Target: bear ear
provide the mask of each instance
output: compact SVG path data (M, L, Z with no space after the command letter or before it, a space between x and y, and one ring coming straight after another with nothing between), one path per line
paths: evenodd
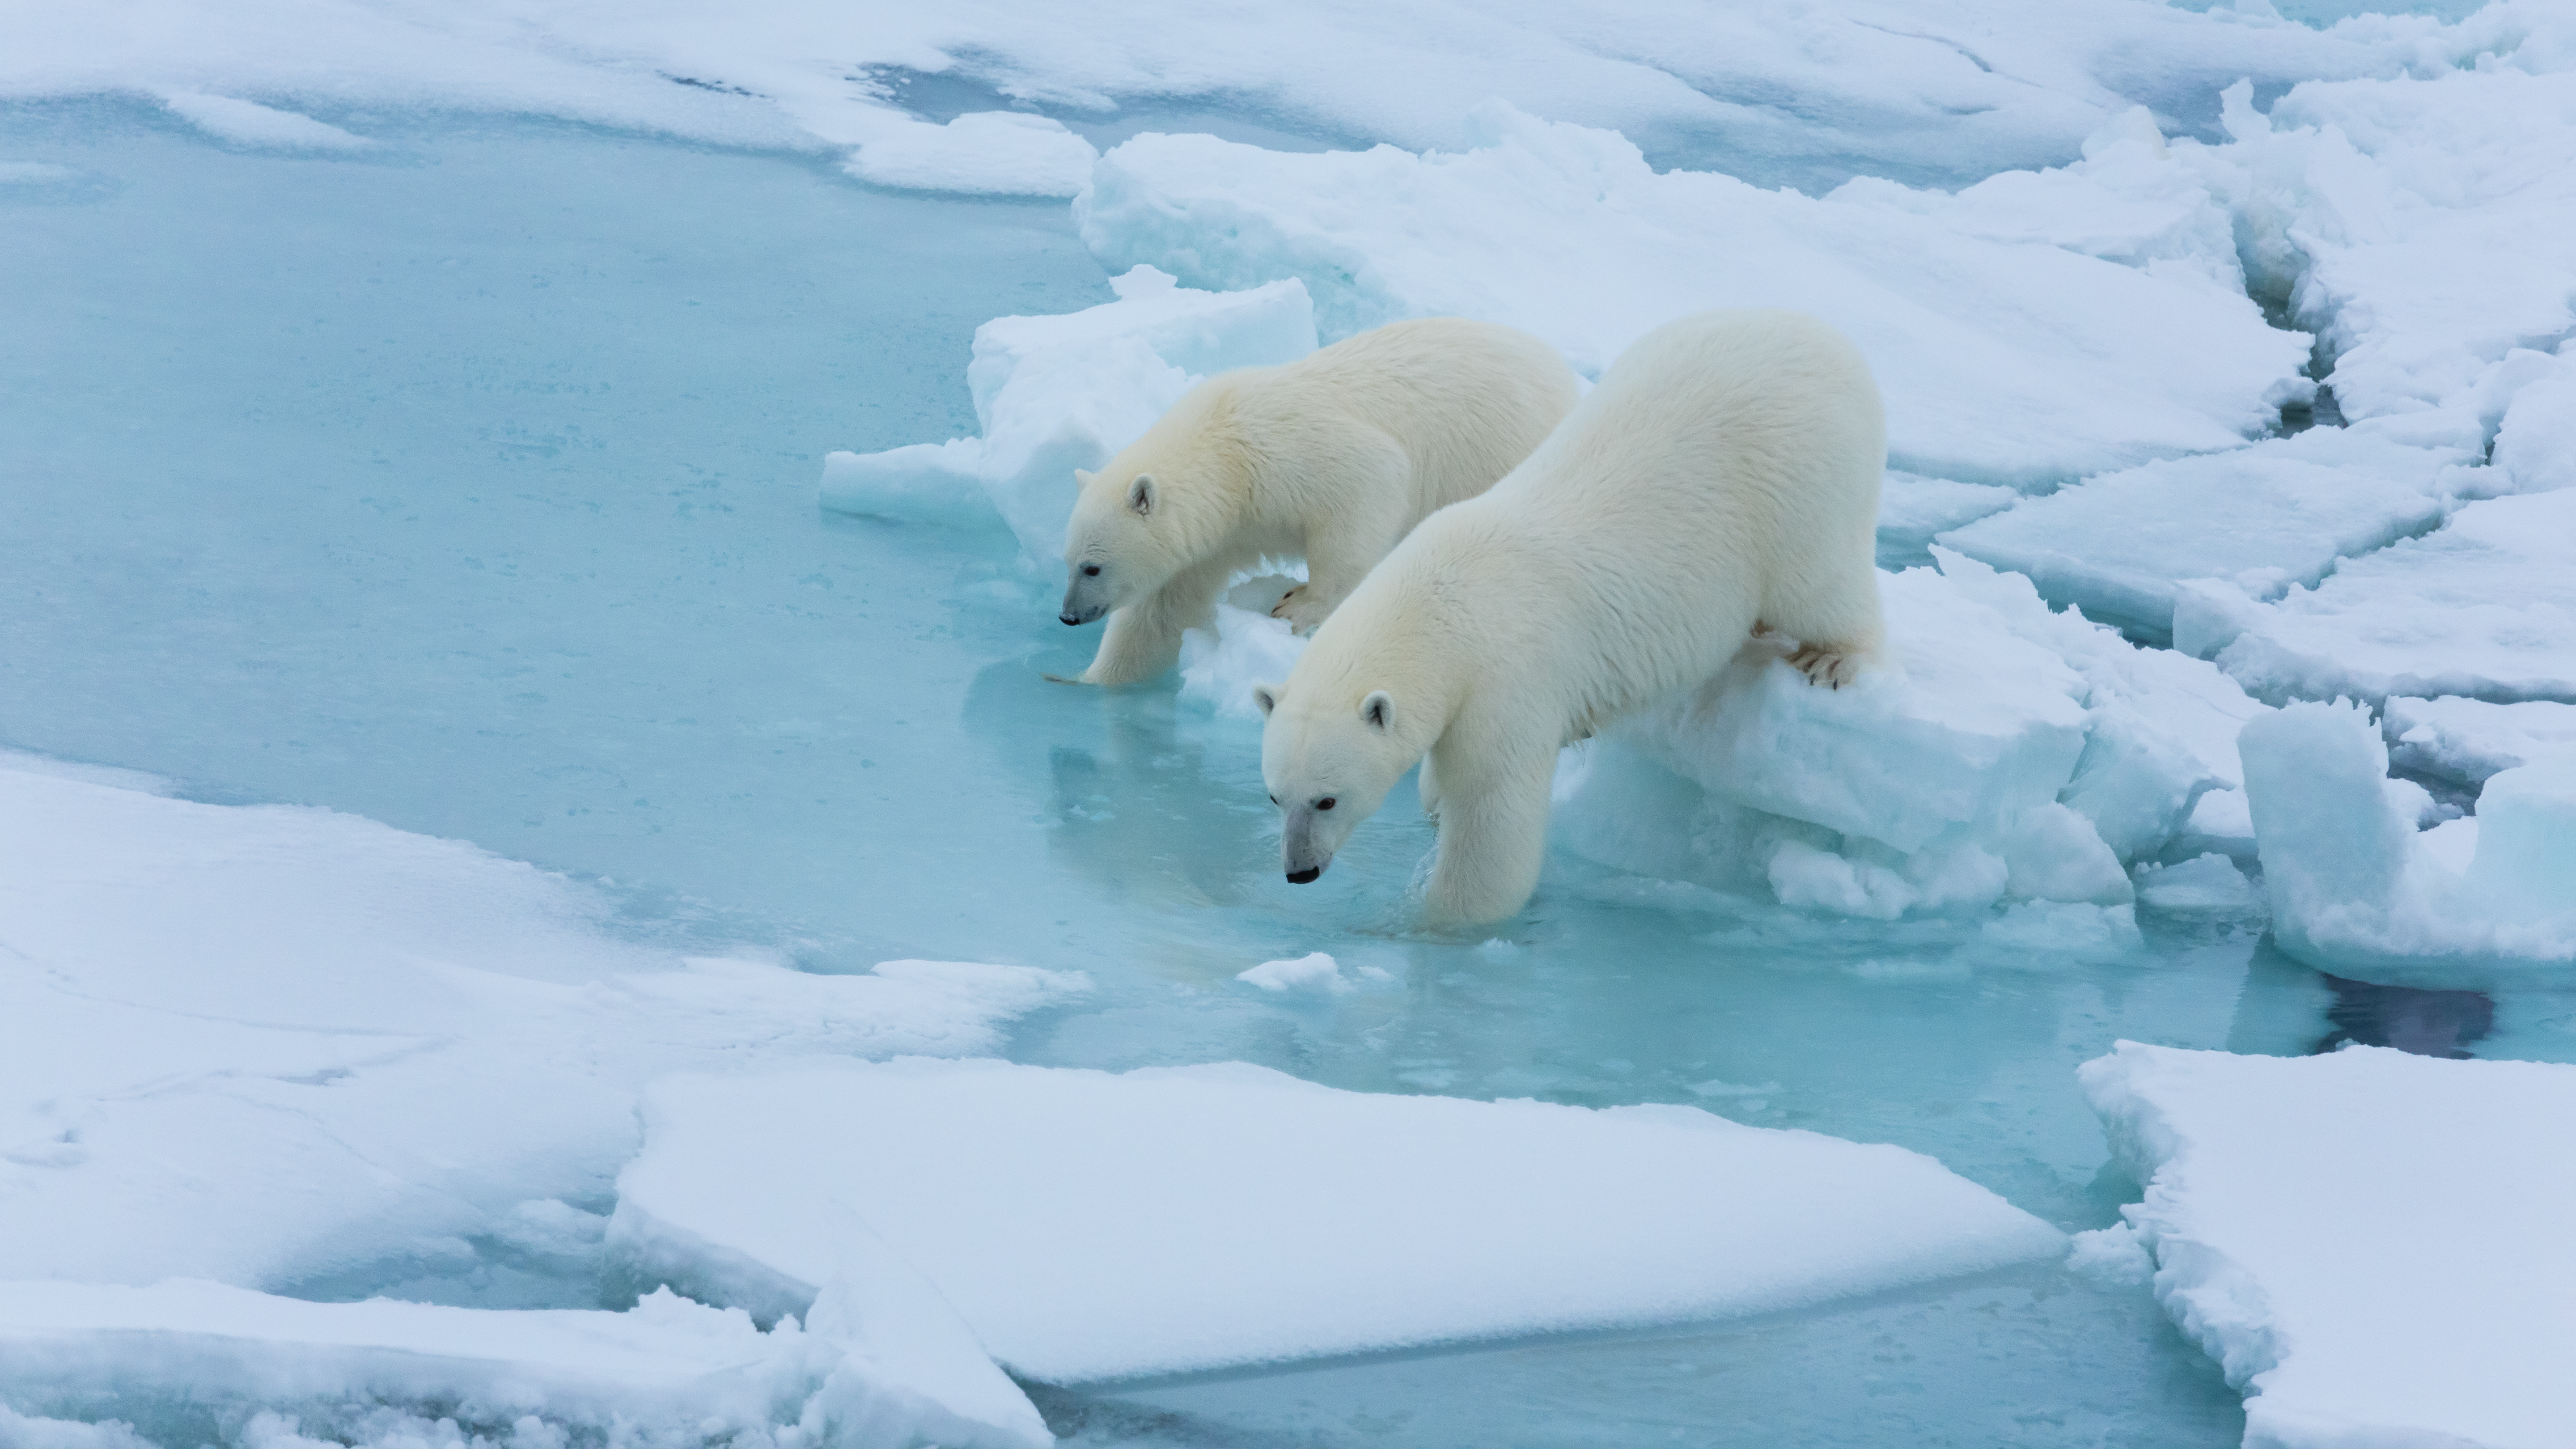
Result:
M1088 488L1096 479L1098 474L1075 467L1073 474L1079 488Z
M1157 501L1157 486L1151 474L1139 474L1131 483L1127 496L1128 505L1138 516L1150 516Z
M1255 683L1251 689L1252 698L1262 716L1266 718L1272 714L1277 702L1277 692L1274 686Z
M1383 689L1371 692L1361 703L1360 716L1366 724L1382 732L1390 730L1394 721L1395 704L1390 695Z

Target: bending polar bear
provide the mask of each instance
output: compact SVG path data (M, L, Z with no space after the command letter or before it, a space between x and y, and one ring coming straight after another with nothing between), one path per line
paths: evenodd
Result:
M1060 617L1069 626L1110 616L1104 640L1081 683L1119 684L1151 677L1174 663L1184 629L1208 626L1215 601L1234 574L1266 557L1305 557L1309 581L1284 595L1272 612L1307 633L1334 610L1377 562L1428 513L1485 490L1524 459L1573 407L1578 392L1570 370L1555 349L1529 334L1492 324L1443 317L1394 323L1347 339L1290 365L1225 372L1193 387L1155 425L1096 474L1076 474L1083 488L1067 536L1068 587Z
M1885 452L1881 399L1859 351L1820 320L1786 311L1718 311L1671 322L1633 344L1540 450L1486 494L1435 513L1401 543L1317 632L1283 686L1255 688L1264 715L1263 776L1284 817L1283 866L1290 882L1310 882L1417 759L1423 805L1439 826L1425 909L1434 920L1486 921L1517 913L1537 885L1558 750L1624 714L1714 676L1756 630L1779 630L1801 643L1790 661L1815 682L1841 686L1876 658L1882 639L1873 532Z

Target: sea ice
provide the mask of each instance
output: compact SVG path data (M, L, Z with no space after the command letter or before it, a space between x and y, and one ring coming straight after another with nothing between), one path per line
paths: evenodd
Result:
M362 150L373 144L367 139L305 115L231 97L200 92L174 92L161 98L169 110L211 135L240 145L305 150L340 151Z
M2251 693L2267 699L2457 695L2497 701L2554 700L2576 703L2576 489L2469 503L2437 531L2343 563L2314 589L2295 588L2275 605L2246 604L2229 630L2204 630L2196 642Z
M2387 777L2388 750L2365 709L2342 702L2297 704L2251 721L2240 741L2276 940L2287 954L2338 974L2402 983L2479 976L2501 969L2576 958L2576 822L2576 756L2505 770L2487 779L2474 817L2418 834L2423 791Z
M2576 1122L2576 1067L2526 1062L2434 1059L2366 1045L2298 1059L2173 1049L2125 1041L2078 1073L2119 1160L2145 1188L2143 1201L2122 1211L2157 1263L2153 1290L2176 1322L2214 1358L2246 1400L2245 1444L2301 1449L2418 1443L2472 1449L2534 1449L2562 1442L2576 1417L2576 1315L2576 1241L2564 1228L2569 1122Z
M2227 854L2211 852L2168 866L2147 866L2137 874L2136 887L2139 900L2150 907L2175 911L2229 910L2246 906L2255 899L2250 882Z
M481 1310L401 1302L315 1303L185 1278L137 1288L45 1280L0 1282L0 1395L56 1414L107 1407L140 1417L162 1403L262 1410L290 1434L308 1418L327 1441L389 1411L416 1410L523 1445L602 1436L617 1443L902 1449L922 1442L985 1449L1039 1449L1054 1442L1031 1403L980 1350L935 1294L903 1282L898 1264L878 1263L863 1295L838 1278L816 1300L805 1326L787 1320L764 1334L741 1309L715 1309L657 1290L629 1310Z
M829 1278L857 1221L930 1280L997 1359L1020 1375L1055 1382L1153 1374L1524 1333L1739 1316L2062 1252L2057 1231L1918 1154L1801 1132L1747 1128L1690 1107L1605 1109L1337 1091L1243 1063L1109 1073L976 1062L904 1060L878 1065L830 1061L758 1076L672 1078L648 1092L646 1150L622 1175L611 1241L643 1274L764 1313L798 1311Z
M2022 496L2017 490L2003 486L1924 477L1892 469L1883 478L1877 532L1878 561L1882 568L1895 568L1921 562L1933 537L2013 506Z
M1887 204L1876 189L1818 200L1709 172L1655 171L1624 135L1533 118L1497 101L1476 112L1483 135L1469 151L1281 154L1205 136L1142 135L1106 153L1075 207L1085 241L1110 265L1155 264L1206 287L1243 287L1288 274L1305 280L1330 337L1410 315L1457 314L1517 325L1557 343L1582 370L1597 371L1638 335L1680 313L1720 306L1786 306L1811 311L1845 330L1867 354L1887 400L1892 460L1909 471L1974 482L2030 484L2235 444L2274 423L2283 402L2308 396L2306 339L2268 326L2245 295L2213 284L2205 268L2130 267L2044 241L1993 241L1934 214Z
M139 1283L180 1275L272 1286L411 1253L433 1259L465 1251L456 1238L500 1226L515 1203L600 1193L635 1146L634 1091L651 1075L775 1055L990 1052L997 1022L1082 987L1081 978L1025 968L894 962L866 976L819 976L751 960L688 959L618 939L602 896L518 862L319 809L203 805L60 774L16 769L0 761L0 909L11 949L0 955L0 1019L11 1023L12 1047L0 1056L0 1277Z
M1381 967L1364 966L1346 977L1333 956L1319 951L1298 958L1269 961L1236 974L1236 978L1269 993L1326 996L1344 995L1361 989L1362 983L1391 984L1395 978Z
M827 456L819 498L825 508L932 522L969 524L997 516L1012 528L1032 565L1056 566L1078 487L1073 470L1097 468L1148 427L1194 382L1217 371L1295 361L1317 346L1313 309L1303 285L1294 278L1221 294L1186 288L1151 266L1138 266L1111 281L1117 300L1070 314L998 318L977 327L968 377L982 436L861 455L837 451Z
M2463 784L2480 784L2500 771L2558 756L2576 756L2576 703L2531 701L2503 704L2455 696L2426 699L2392 695L2383 707L2382 728L2393 764L2430 773Z
M2561 344L2561 366L2519 389L2502 415L2490 462L2505 492L2536 493L2576 487L2576 352Z
M2291 585L2313 586L2341 561L2434 527L2444 517L2443 475L2470 457L2460 450L2413 447L2364 433L2315 428L2237 449L2149 463L2086 481L1941 534L1941 544L1996 566L2028 574L2051 603L2079 605L2089 617L2165 637L2175 635L2176 584L2212 577L2252 599L2276 599Z

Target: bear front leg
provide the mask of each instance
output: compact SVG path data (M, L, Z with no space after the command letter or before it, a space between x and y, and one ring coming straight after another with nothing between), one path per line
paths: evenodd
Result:
M1229 570L1204 565L1186 571L1138 603L1111 612L1100 649L1078 683L1115 686L1157 677L1177 662L1182 634L1189 628L1212 628L1214 605Z
M1417 776L1417 789L1423 814L1436 822L1440 813L1440 794L1434 767L1433 756L1426 754L1420 763Z
M1425 917L1435 925L1473 924L1503 919L1519 912L1534 892L1543 864L1555 750L1517 752L1524 758L1471 772L1467 779L1445 779L1441 788L1437 856L1425 893Z

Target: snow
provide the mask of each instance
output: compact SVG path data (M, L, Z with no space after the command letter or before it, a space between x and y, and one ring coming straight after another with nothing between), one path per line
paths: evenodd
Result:
M2556 756L2576 756L2576 704L2536 701L2501 704L2448 694L2434 699L2393 696L2384 703L2382 729L2393 763L2466 784L2480 784L2498 772Z
M850 174L877 185L925 190L1071 197L1086 183L1098 153L1090 143L1051 118L1006 111L963 114L937 126L914 120L888 125L857 148L845 165Z
M2576 490L2469 502L2437 531L2343 563L2314 589L2294 588L2278 604L2246 606L2237 633L2204 633L2202 647L2217 646L2216 663L2254 695L2267 699L2457 695L2494 701L2553 700L2576 703Z
M1070 314L998 318L977 327L968 377L982 436L864 454L828 454L819 499L826 509L969 527L998 517L1014 531L1031 566L1057 567L1078 486L1074 471L1098 469L1156 420L1190 386L1212 372L1295 361L1317 346L1312 306L1303 285L1292 278L1224 294L1194 290L1150 266L1138 266L1111 281L1117 300Z
M2529 382L2516 391L2501 418L2490 462L2505 484L2499 491L2537 493L2576 487L2576 361L2561 344L2562 363L2548 375Z
M241 99L198 92L179 92L162 97L169 110L218 139L250 146L337 151L364 150L373 143L340 128L299 113L277 109Z
M2155 1257L2154 1292L2178 1325L2216 1360L2246 1400L2245 1442L2288 1449L2407 1443L2525 1449L2560 1442L2576 1414L2576 1387L2562 1369L2576 1354L2576 1246L2564 1229L2567 1124L2576 1118L2576 1066L2432 1058L2364 1045L2304 1059L2233 1055L2122 1042L2078 1074L2121 1162L2146 1191L2123 1215Z
M2365 433L2318 427L2296 435L2102 475L1941 534L1941 544L1996 566L2030 575L2051 603L2079 606L2092 618L2168 637L2175 633L2176 584L2212 577L2252 599L2278 599L2291 585L2313 587L2341 561L2434 528L2445 516L2442 476L2469 458L2459 450L2412 447Z
M2496 971L2576 960L2576 898L2565 887L2576 875L2576 756L2505 770L2489 778L2479 798L2474 830L2417 831L2427 800L2421 788L2388 779L2388 748L2364 708L2342 702L2296 704L2250 722L2240 740L2275 935L2285 953L2339 974L2393 982L2479 980Z
M801 1054L978 1053L995 1048L999 1022L1084 988L1079 976L1012 967L890 961L867 976L819 976L749 959L689 958L619 938L601 893L478 850L314 808L209 806L80 778L81 771L32 771L0 758L0 908L11 950L0 964L0 1019L31 1024L0 1057L0 1276L141 1284L179 1275L270 1287L408 1254L435 1260L467 1251L458 1238L506 1226L520 1203L600 1193L636 1146L635 1091L659 1073Z
M257 1406L283 1436L318 1418L316 1436L384 1429L388 1410L419 1425L424 1409L460 1429L514 1432L514 1442L609 1434L624 1442L729 1443L773 1449L828 1443L891 1449L926 1441L985 1449L1028 1449L1053 1443L1029 1400L977 1348L935 1296L872 1280L864 1304L838 1279L801 1329L792 1319L764 1334L740 1309L716 1309L657 1290L628 1310L482 1310L399 1302L312 1303L194 1279L137 1287L45 1281L0 1282L0 1390L52 1409L107 1402L132 1415L163 1402Z
M1153 264L1207 288L1242 287L1286 274L1305 281L1329 337L1414 315L1459 314L1520 326L1559 345L1580 370L1595 374L1632 339L1678 313L1719 306L1788 306L1815 313L1847 332L1867 355L1887 400L1892 460L1900 469L1964 481L2024 485L2237 443L2276 421L2281 404L2307 396L2305 339L2267 326L2251 301L2211 280L2207 268L2135 268L2041 241L1993 241L1947 216L1890 204L1883 186L1817 200L1710 172L1656 171L1622 134L1537 119L1499 102L1478 108L1478 144L1465 151L1276 153L1207 136L1142 135L1107 152L1074 207L1087 245L1113 265Z
M1739 1125L1689 1107L1608 1109L1337 1091L1243 1063L1109 1073L982 1062L901 1061L819 1063L759 1076L670 1079L648 1093L646 1150L622 1175L612 1240L641 1271L761 1311L795 1311L826 1279L855 1218L931 1281L999 1361L1020 1375L1054 1383L1137 1376L1507 1335L1738 1316L1943 1277L2062 1251L2059 1233L1929 1160L1897 1148Z

